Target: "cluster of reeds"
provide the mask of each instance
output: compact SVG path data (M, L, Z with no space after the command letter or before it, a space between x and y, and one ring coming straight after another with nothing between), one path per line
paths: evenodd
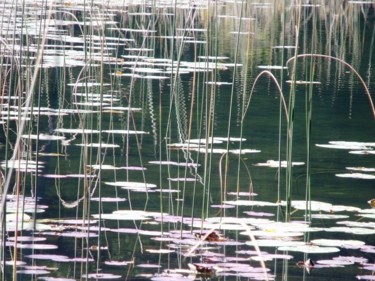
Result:
M248 147L249 126L254 120L252 103L255 96L270 88L274 89L277 133L275 162L269 163L278 167L274 203L278 204L277 221L292 221L293 186L296 179L293 168L297 164L295 146L297 129L303 121L305 178L305 220L311 222L311 147L314 98L322 80L329 82L344 77L359 81L359 86L368 99L369 109L375 119L375 109L369 88L370 78L364 79L358 70L361 60L362 36L370 38L369 61L373 60L375 29L372 35L363 34L361 27L366 24L374 5L318 1L308 5L298 0L254 3L250 1L231 3L212 2L134 3L86 3L46 1L17 3L2 1L0 49L1 57L0 77L2 110L1 119L2 164L1 185L1 240L2 281L10 277L17 279L17 261L23 254L16 242L8 251L7 236L38 236L40 232L55 231L53 223L60 224L59 235L73 228L79 229L74 240L74 275L100 277L102 262L101 249L112 259L111 246L118 257L125 248L132 260L152 242L142 240L140 234L126 247L120 234L124 224L139 233L149 220L158 224L162 236L178 230L181 238L200 224L202 231L206 219L218 214L224 220L214 225L221 228L227 215L226 207L232 204L227 195L246 193L246 202L252 202L254 191L261 192L252 178L252 163L247 161L248 154L260 152ZM296 99L305 99L304 116L296 116ZM249 227L242 222L240 224L250 237L260 255L256 240ZM55 202L48 206L56 217L50 217L41 203L44 199ZM7 273L6 260L13 260L13 273ZM189 254L194 253L204 239L189 249ZM72 227L64 220L72 216L75 220ZM110 233L110 228L118 228L117 237ZM339 78L333 80L331 69L335 69ZM234 216L240 218L241 214L237 206ZM351 61L347 62L347 52L352 52ZM264 270L264 279L270 278ZM105 204L112 201L111 209ZM213 203L219 206L214 212ZM371 64L367 70L370 77Z

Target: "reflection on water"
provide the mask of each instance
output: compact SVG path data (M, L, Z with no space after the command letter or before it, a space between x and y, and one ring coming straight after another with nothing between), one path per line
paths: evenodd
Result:
M139 279L167 280L205 278L262 280L341 279L344 274L350 279L372 280L371 255L374 251L374 212L371 205L373 181L374 133L373 110L365 89L374 90L374 3L367 1L314 1L242 2L218 1L138 2L94 1L86 5L78 1L55 2L51 1L15 3L3 0L1 22L1 140L2 204L2 280L29 280ZM334 58L310 55L287 62L291 57L302 54L323 54ZM358 71L365 86L344 62Z

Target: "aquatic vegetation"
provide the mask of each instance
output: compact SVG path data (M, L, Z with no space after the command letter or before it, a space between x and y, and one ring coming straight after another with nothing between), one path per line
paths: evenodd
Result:
M335 268L344 267L349 279L372 280L374 267L366 257L375 252L373 243L375 210L373 200L374 108L372 93L374 88L374 4L370 1L256 1L105 1L25 1L21 3L2 0L0 48L0 125L1 242L0 250L0 280L34 279L67 281L85 279L193 280L200 278L275 280L302 277L306 270L316 281L335 273Z

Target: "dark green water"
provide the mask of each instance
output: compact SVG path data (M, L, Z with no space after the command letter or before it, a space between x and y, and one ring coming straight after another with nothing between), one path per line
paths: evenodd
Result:
M249 1L241 5L228 2L212 3L198 3L191 8L187 2L176 6L164 3L145 4L91 3L96 9L85 11L81 5L69 3L55 6L57 11L74 14L78 21L84 21L86 16L105 17L107 23L100 29L91 23L86 25L74 23L57 25L63 32L78 40L84 39L81 28L88 34L104 36L106 43L114 41L114 48L89 40L85 44L49 38L46 43L49 50L65 50L66 58L75 59L74 65L42 67L33 99L34 112L24 132L65 136L71 142L24 140L20 147L22 157L45 162L40 173L13 172L9 192L16 192L18 185L21 194L39 197L39 203L49 206L45 213L29 213L44 229L18 231L21 236L45 237L47 244L57 245L56 250L18 249L18 259L48 272L21 273L27 267L18 267L18 280L68 280L100 279L102 273L114 274L122 280L195 279L184 272L176 271L181 275L170 275L175 269L188 269L188 264L222 255L222 263L229 263L229 258L248 258L236 262L258 267L260 263L237 251L255 249L243 243L250 238L232 229L222 231L228 239L238 245L207 243L209 254L201 250L190 258L183 255L193 245L179 239L200 231L200 220L216 217L248 218L244 211L267 212L284 222L285 207L240 206L226 209L216 208L226 200L256 200L274 203L286 199L286 170L255 165L270 160L286 160L287 128L285 112L280 111L280 95L274 82L265 75L254 83L263 66L283 65L294 55L295 49L276 47L295 45L298 37L297 54L310 53L329 55L344 60L357 70L372 94L375 88L374 65L375 24L373 4L332 3L314 7L297 7L288 2L285 7L279 3L261 5ZM311 185L311 200L368 209L367 201L374 197L374 179L344 178L334 175L351 172L345 167L374 168L373 144L369 146L370 153L366 155L351 154L348 149L332 149L315 146L333 141L362 142L373 143L375 138L374 117L364 87L349 68L332 59L299 59L296 65L296 80L319 81L317 85L296 85L294 93L290 83L292 63L284 70L270 69L282 88L286 103L290 109L290 93L295 94L293 121L292 161L310 163L310 177L306 165L292 167L291 200L305 200L307 177ZM265 262L272 280L354 280L357 275L371 275L360 263L341 267L314 268L309 274L295 263L308 257L301 252L288 252L294 257L289 260L277 259ZM313 219L310 225L323 228L296 239L308 241L321 238L359 240L370 246L375 245L373 235L323 231L341 220L348 220L373 223L373 218L360 218L356 212L335 212L349 216L345 219ZM99 237L76 238L76 231L86 230L81 218L93 220L95 214L109 214L117 210L133 210L159 213L164 215L147 215L145 220L138 220L135 211L129 218L105 219L93 224L90 231ZM211 57L222 57L212 71L190 71L186 74L172 75L168 72L170 62L163 65L139 64L148 60L142 56L180 61L173 73L195 66L194 62L216 62ZM198 138L212 138L245 138L242 142L235 140L200 147L207 150L200 153L178 149L167 145ZM1 155L13 154L18 125L5 118L1 140ZM315 261L340 256L365 257L371 265L374 261L373 253L366 253L357 248L341 248L339 253L307 255ZM138 68L163 69L155 73L168 79L129 78L121 74L131 73L136 59L128 55L138 55ZM110 110L103 105L78 105L73 103L86 101L91 93L98 94L98 100L106 103L104 94L110 95L114 107L133 107L141 110L127 112L119 108ZM128 190L105 184L114 181L143 182L157 185L157 190ZM228 274L219 271L210 278L217 280L266 280L261 277L228 270ZM112 58L125 59L117 64L102 63L90 51L91 44L110 52ZM4 74L2 79L7 83L5 94L11 96L29 85L24 79L12 80ZM59 110L83 108L89 113L71 113L37 117L38 107ZM260 153L241 154L241 162L236 154L210 153L211 149L239 149L260 149ZM56 128L85 128L99 130L97 134L55 133ZM142 167L146 170L87 169L86 165L97 165L101 163L121 167ZM117 144L117 148L84 148L76 144L99 143ZM125 202L90 202L89 197L127 198ZM130 135L104 132L113 129L144 131L148 134ZM62 255L69 257L64 260L41 259L30 254ZM304 221L304 211L295 211L291 217L291 221ZM251 190L259 195L252 197L227 194ZM9 261L14 254L14 247L10 245L5 248L5 259ZM109 261L133 261L130 265L116 266L105 264ZM19 73L3 60L3 73ZM6 265L4 278L12 281L12 266ZM98 244L108 248L99 253L87 249ZM311 109L310 139L307 133L307 113ZM3 110L20 103L3 100ZM275 247L264 246L261 250L276 254ZM23 36L37 41L38 37L30 31ZM200 164L197 169L184 167L187 162ZM158 165L151 161L174 161L169 165ZM71 225L62 220L75 218L79 222ZM48 174L60 174L64 178L49 178ZM144 264L155 264L161 267L145 268ZM167 242L158 241L155 237L170 238ZM172 251L150 253L148 249ZM77 82L88 83L77 87L71 86ZM11 230L2 240L15 235ZM66 19L56 12L54 19ZM125 43L116 39L135 39ZM87 62L87 67L79 65L81 61ZM28 73L26 68L21 68L24 76ZM28 24L34 26L40 18ZM148 48L133 51L128 48ZM250 106L244 112L251 95ZM100 83L91 88L90 82ZM146 76L140 69L136 74ZM77 178L71 174L86 175ZM46 156L42 153L60 154ZM33 12L33 6L25 5Z

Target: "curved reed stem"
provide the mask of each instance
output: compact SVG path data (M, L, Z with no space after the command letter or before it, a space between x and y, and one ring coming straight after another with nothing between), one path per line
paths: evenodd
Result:
M44 47L46 42L47 38L48 27L50 26L51 15L52 11L52 5L48 12L47 21L37 57L35 63L35 68L28 91L27 92L26 99L24 104L24 108L25 107L29 108L31 104L34 93L34 89L36 84L38 80L39 71L41 67L42 60ZM12 154L11 160L16 160L18 155L23 133L26 126L27 114L27 110L25 110L22 115L19 128L18 127L17 138L14 147L13 156ZM14 168L14 164L10 167L6 176L4 186L2 191L3 195L1 199L0 206L0 220L2 221L5 211L6 194L8 193L11 177L12 179L12 173Z
M284 110L287 123L289 123L288 110L283 93L280 85L275 76L269 70L265 70L258 74L258 75L254 81L253 85L251 89L248 101L246 105L243 113L241 122L243 122L248 109L249 108L252 96L257 82L263 75L267 75L274 81L280 95L281 100L283 105Z
M329 55L319 54L302 54L295 56L286 61L286 66L290 62L296 59L308 57L323 58L331 60L334 60L348 67L357 77L360 81L364 88L369 101L372 112L372 114L375 120L375 109L371 94L366 84L360 74L348 63L343 60Z

